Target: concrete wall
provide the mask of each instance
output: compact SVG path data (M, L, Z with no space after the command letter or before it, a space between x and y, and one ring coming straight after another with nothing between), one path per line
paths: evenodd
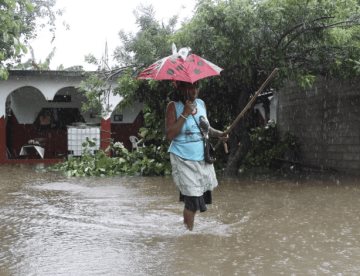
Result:
M359 89L360 80L349 82L334 80L327 80L320 78L311 89L302 89L293 83L289 84L277 93L278 101L278 125L281 132L289 131L298 137L301 144L301 154L302 162L305 164L334 169L341 172L347 172L353 174L360 174L360 87Z

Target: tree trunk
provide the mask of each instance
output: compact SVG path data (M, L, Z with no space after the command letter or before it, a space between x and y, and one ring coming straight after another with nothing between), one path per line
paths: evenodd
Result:
M234 130L234 134L232 134L234 141L230 145L230 151L225 170L225 176L234 176L238 174L239 170L244 158L248 152L249 148L250 141L248 131L247 122L240 122ZM247 120L246 118L243 120Z
M242 160L245 156L248 150L249 146L248 123L248 119L247 119L250 114L252 109L251 108L244 117L234 128L230 134L229 141L229 154L225 170L224 172L225 176L234 176L238 173ZM238 113L240 113L249 101L250 92L245 91L240 94L238 105Z

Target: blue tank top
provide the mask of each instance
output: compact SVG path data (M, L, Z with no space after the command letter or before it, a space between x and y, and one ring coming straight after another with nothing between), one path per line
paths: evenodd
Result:
M204 102L200 99L195 99L196 103L197 113L188 117L185 122L179 134L172 141L169 148L168 152L169 152L188 160L199 161L204 160L204 144L202 135L198 126L199 124L199 117L202 116L206 118L206 110ZM183 111L184 107L183 103L179 101L180 102L175 102L176 116L178 119Z

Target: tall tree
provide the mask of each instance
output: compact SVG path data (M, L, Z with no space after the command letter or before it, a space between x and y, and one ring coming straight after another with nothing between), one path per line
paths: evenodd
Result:
M48 27L50 31L54 33L55 27L55 15L61 13L61 11L55 11L54 8L56 0L49 0L45 1L41 0L4 0L0 2L0 16L1 20L0 31L0 79L7 78L7 68L13 63L21 57L21 55L27 52L26 43L32 38L36 37L38 28Z
M148 138L159 143L164 140L164 116L169 94L172 89L171 83L167 81L162 82L152 81L148 82L133 80L137 73L146 66L162 58L171 54L171 47L177 21L177 16L172 17L168 22L158 22L155 16L155 12L152 6L141 6L135 11L136 19L139 30L135 35L120 32L120 37L122 41L122 45L117 48L115 52L115 57L120 65L121 70L123 74L119 81L119 93L126 98L121 104L125 105L134 100L139 100L144 103L147 111L145 114L145 120L154 125L147 132Z
M116 50L115 54L120 67L109 74L122 73L119 83L119 91L124 97L124 104L136 99L142 100L148 108L151 127L147 129L153 132L163 126L166 99L172 89L168 82L139 82L134 78L140 69L169 54L172 41L180 47L189 46L196 53L224 68L221 78L212 78L201 81L203 97L207 103L210 120L214 127L219 129L224 128L240 113L254 93L272 70L276 67L280 68L279 78L272 84L272 88L280 88L284 80L296 80L305 85L310 85L317 75L323 75L347 78L360 74L360 7L358 0L337 1L329 0L308 0L304 1L288 0L198 0L194 17L179 29L175 30L176 18L171 19L168 24L160 23L154 18L154 11L150 8L143 8L137 15L139 30L136 34L120 34L123 45ZM232 174L237 171L249 147L249 138L248 131L251 126L251 116L247 116L234 129L230 136L230 154L228 158L226 172Z
M101 60L98 60L92 55L87 56L87 61L98 66L98 72L89 77L81 86L82 90L88 101L82 108L94 110L103 114L107 113L106 104L101 104L109 91L109 80L113 81L118 76L118 85L114 92L119 94L124 98L118 108L121 108L136 101L140 101L144 103L144 112L145 124L150 127L143 129L142 134L155 145L164 144L164 115L167 102L167 98L172 88L170 82L140 81L136 80L135 78L138 71L157 60L170 54L177 17L173 17L167 22L160 23L156 20L154 8L151 6L139 6L135 12L136 20L139 29L136 34L120 31L119 34L121 41L121 45L116 48L114 53L114 57L118 65L110 70L106 70L101 67Z
M289 78L297 80L304 84L309 84L319 74L341 77L350 77L359 73L356 66L360 56L359 38L360 10L359 2L355 0L344 1L318 0L297 1L291 0L266 0L262 1L246 0L200 0L193 18L177 35L179 41L192 47L194 51L225 68L220 81L215 80L207 83L204 96L207 100L211 116L219 127L228 125L244 107L250 98L274 67L280 67L280 77L277 82L272 83L272 88L278 88L284 80ZM231 134L229 143L231 150L227 165L227 172L231 174L237 171L239 164L246 153L249 140L248 129L251 120L242 120Z

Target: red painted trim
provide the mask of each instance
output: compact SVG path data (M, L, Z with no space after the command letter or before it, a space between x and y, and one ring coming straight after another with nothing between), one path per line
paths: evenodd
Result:
M127 149L130 150L132 149L132 145L130 142L129 138L131 135L139 137L139 129L143 126L144 122L143 116L142 112L140 112L133 123L123 123L119 124L113 123L111 126L111 131L112 133L111 138L112 138L114 142L122 142Z
M62 162L67 154L67 139L65 130L55 129L50 129L46 131L46 135L47 141L45 147L45 159L41 159L36 156L29 156L22 158L18 158L16 154L14 154L12 159L8 159L7 154L7 133L6 121L4 118L0 118L0 164L36 164L40 163L47 164ZM123 142L128 149L131 149L131 145L129 140L129 136L132 135L138 136L139 129L143 124L143 116L141 112L139 114L134 122L130 124L112 124L110 119L101 121L100 147L103 151L110 145L111 141L117 142L118 141ZM17 121L15 116L7 117L10 121L11 119L12 127L11 137L13 137L11 143L13 152L19 153L22 145L23 145L30 139L37 137L42 137L39 133L35 125L31 124L19 124ZM56 155L57 152L65 154L62 157Z
M19 124L16 118L17 117L13 115L8 118L6 124L10 124L11 127L6 126L6 130L11 132L6 134L6 139L11 139L11 141L6 141L6 145L9 149L11 154L11 159L38 159L38 156L35 154L31 154L24 158L19 158L19 154L22 146L27 143L31 139L40 138L44 140L43 145L45 152L45 159L61 159L62 157L67 155L67 136L66 129L60 128L39 128L39 124Z
M7 160L6 149L6 124L4 116L3 115L0 119L0 162L2 163Z
M100 149L105 151L110 145L111 141L111 120L110 118L106 120L105 119L101 119L100 136Z
M47 164L52 164L57 163L63 161L63 159L62 158L56 159L8 159L7 155L6 136L6 122L3 116L0 119L0 164L20 164L18 163L27 164L36 164L40 163Z

